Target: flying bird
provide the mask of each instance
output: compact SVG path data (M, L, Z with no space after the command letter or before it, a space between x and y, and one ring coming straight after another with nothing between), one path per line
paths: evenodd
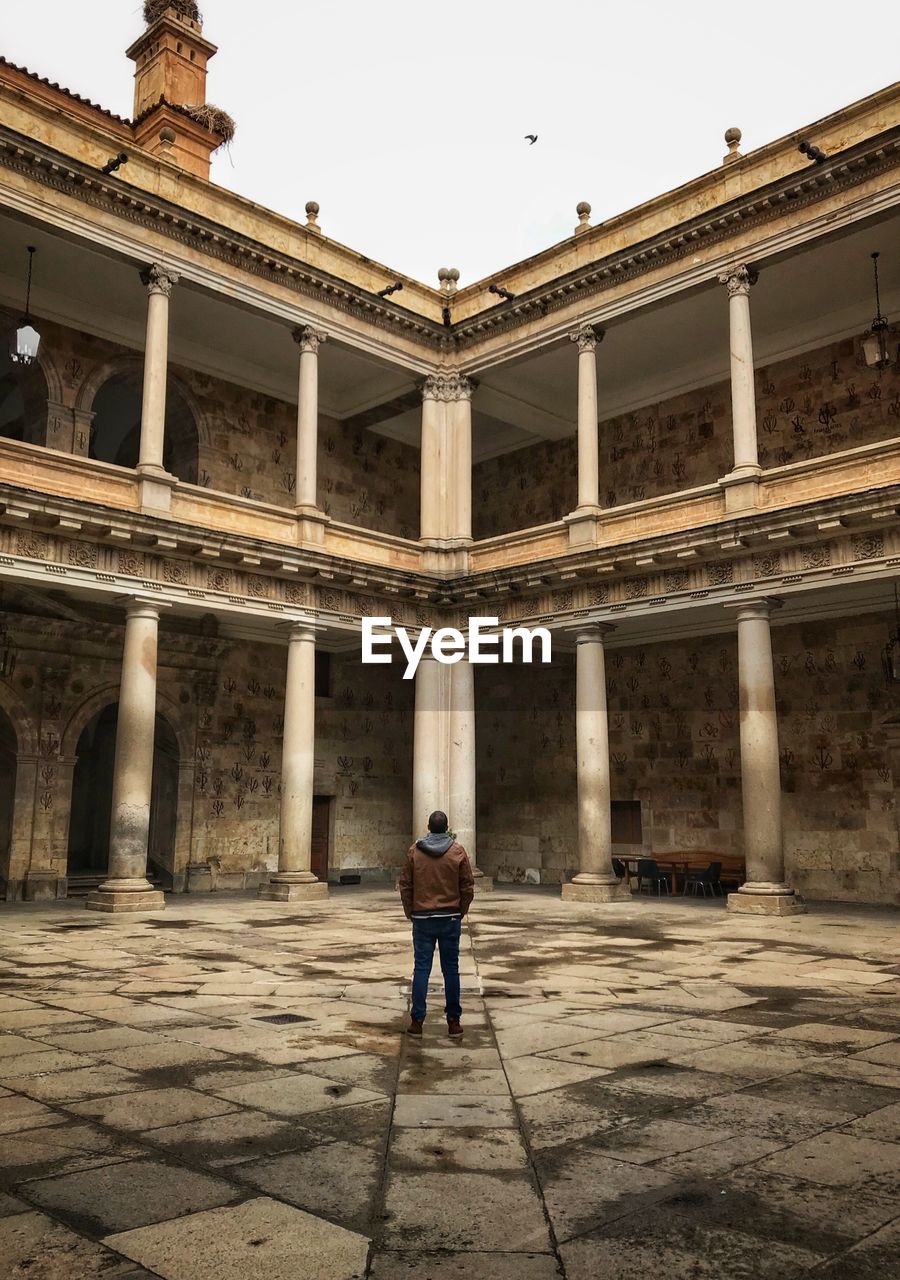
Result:
M534 145L534 144L538 139L538 135L533 134L529 134L524 136L526 141L527 139L530 145Z

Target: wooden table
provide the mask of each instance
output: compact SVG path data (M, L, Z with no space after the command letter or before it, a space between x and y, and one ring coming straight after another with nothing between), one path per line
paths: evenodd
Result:
M671 894L675 894L677 890L677 875L682 874L686 880L688 864L684 858L678 855L674 855L670 857L657 857L653 858L660 870L668 870ZM623 863L626 869L626 882L630 885L631 877L637 875L637 864L645 859L643 854L639 857L620 857L616 856Z
M677 875L683 876L683 894L687 892L689 870L704 870L713 862L722 862L722 878L728 880L736 879L739 884L743 884L746 877L744 860L738 856L723 854L716 851L700 850L672 851L659 854L621 857L616 855L618 861L622 862L626 869L626 882L630 885L631 877L637 875L637 863L649 855L660 869L668 872L671 894L677 893Z
M667 864L674 859L680 860L685 869L684 893L687 889L687 871L705 870L712 862L722 863L721 878L727 881L735 880L739 885L743 884L746 878L745 860L738 855L731 855L713 850L679 850L653 855L659 863L663 862Z

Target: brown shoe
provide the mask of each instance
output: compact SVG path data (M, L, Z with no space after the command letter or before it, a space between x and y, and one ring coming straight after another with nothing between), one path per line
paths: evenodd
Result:
M448 1035L452 1037L461 1037L463 1034L463 1029L459 1020L457 1019L448 1019Z
M422 1036L423 1032L423 1022L415 1019L411 1018L410 1023L406 1030L408 1035L418 1036Z

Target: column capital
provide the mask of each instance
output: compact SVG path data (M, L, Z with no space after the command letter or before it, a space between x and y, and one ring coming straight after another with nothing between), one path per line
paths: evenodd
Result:
M310 326L299 326L292 331L293 340L297 343L300 348L301 353L308 353L317 354L321 344L327 341L327 334Z
M147 287L149 296L159 295L169 298L173 287L179 282L179 275L171 269L155 262L140 272L141 282Z
M127 617L141 617L150 619L159 620L163 610L170 607L166 601L154 599L144 596L130 595L117 598L117 602L123 606Z
M456 371L452 372L431 374L427 376L421 386L423 402L427 400L446 402L452 402L470 400L477 384L474 380Z
M777 597L765 596L748 602L737 601L729 602L726 607L736 612L738 621L761 619L768 620L772 614L782 607L783 601Z
M570 340L578 346L579 353L593 352L605 336L605 330L598 326L584 323L568 335Z
M321 625L312 620L294 619L282 623L280 629L286 632L288 643L295 642L310 642L315 643L317 634L323 630Z
M586 622L573 629L576 637L576 645L591 643L602 643L605 637L616 629L615 624L600 622Z
M737 296L749 296L750 287L758 281L758 272L752 267L746 264L734 264L721 272L718 276L719 283L725 286L730 298Z

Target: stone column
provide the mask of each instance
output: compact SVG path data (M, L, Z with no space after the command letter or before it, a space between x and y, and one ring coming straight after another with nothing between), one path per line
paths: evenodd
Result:
M420 538L449 549L467 545L472 535L472 450L471 399L475 383L457 372L429 375L422 387L423 398L420 485Z
M604 332L590 325L584 325L569 336L578 348L578 401L577 424L578 474L578 504L576 510L577 514L595 514L599 512L599 429L596 352L597 344L603 340Z
M757 505L759 477L761 473L758 455L754 370L749 296L751 287L757 279L756 272L744 264L738 264L721 273L719 280L726 288L729 300L730 360L734 464L732 471L721 480L725 486L729 509L734 510Z
M444 419L443 404L439 396L441 381L439 375L429 375L422 386L423 403L422 408L420 474L420 539L434 541L444 536L444 526L442 518L442 488L441 477L444 466Z
M737 913L784 915L801 912L806 908L795 892L784 881L784 866L778 732L770 626L770 614L780 602L762 599L738 608L738 659L740 690L740 735L745 853L747 881L738 891L728 896L728 910Z
M289 634L282 755L280 825L278 869L259 890L259 896L270 900L287 901L328 896L328 883L318 881L311 870L311 842L315 759L315 629L310 623L300 622L292 626Z
M426 833L428 815L436 809L449 809L447 768L442 743L446 726L450 668L438 662L428 651L421 659L415 675L415 696L413 740L412 830L413 840Z
M162 909L165 903L162 891L154 891L146 877L151 803L156 709L157 660L159 609L157 604L137 599L127 603L124 647L118 709L114 763L109 855L107 879L85 902L89 909L111 912L130 912Z
M595 903L605 903L630 899L629 887L613 872L611 846L611 795L605 664L603 636L613 628L604 624L591 624L581 628L576 637L576 751L579 873L562 890L562 899Z
M459 543L468 544L472 538L472 398L475 383L464 377L458 377L457 382L457 394L452 432L452 440L454 460L454 504L450 536Z
M467 850L476 880L478 893L493 889L493 880L477 868L476 748L475 675L474 667L464 659L448 668L450 675L450 697L449 720L446 734L449 756L449 803L448 813L451 829L456 832L458 840Z
M138 470L147 476L169 478L163 464L168 358L169 301L173 285L178 282L178 275L155 263L142 273L141 278L148 290L148 305L142 401L141 429Z
M293 335L300 351L297 432L297 453L295 499L298 513L304 514L321 515L317 500L318 399L318 353L320 345L326 340L326 335L309 326L296 328Z

